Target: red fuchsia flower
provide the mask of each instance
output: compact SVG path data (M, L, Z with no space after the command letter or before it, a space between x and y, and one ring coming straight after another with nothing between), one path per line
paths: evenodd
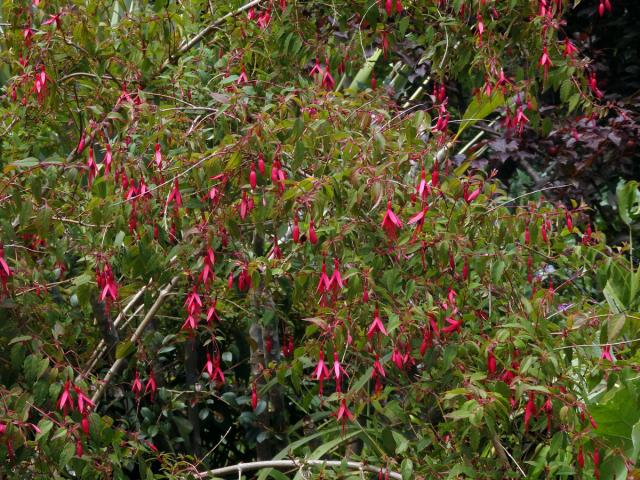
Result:
M23 31L23 37L25 42L25 46L28 47L30 46L32 37L33 37L34 31L30 27L26 27Z
M77 399L78 411L82 414L88 413L88 409L94 406L94 404L89 397L87 397L81 389L75 385L72 385L76 393Z
M155 154L154 156L156 165L158 169L158 170L162 170L162 159L161 148L159 143L155 143Z
M191 292L187 296L185 302L186 307L188 312L193 313L199 312L203 305L202 301L197 291L197 287L194 285Z
M332 276L329 281L328 289L332 289L336 294L338 290L344 289L344 284L339 269L339 262L337 258L334 258L334 270Z
M249 179L249 183L252 190L256 188L257 184L257 177L255 169L255 165L252 163L250 168Z
M397 14L401 14L403 10L403 6L402 5L401 0L396 0L395 5Z
M310 219L308 236L309 240L312 245L316 245L318 241L313 219Z
M612 12L612 6L611 8L610 0L600 0L600 2L598 8L598 12L601 17L605 15L605 10L610 13Z
M246 291L252 288L252 282L250 274L249 276L248 266L244 264L244 266L238 277L238 287L240 291Z
M469 267L468 260L469 259L465 258L463 267L462 276L462 277L464 281L468 280L469 276Z
M383 218L381 225L383 229L391 240L394 240L397 236L397 231L402 228L402 222L395 214L392 209L391 199L387 201L387 209Z
M324 353L320 349L318 362L316 367L312 375L315 379L321 383L321 390L322 388L322 383L325 379L329 378L329 372L325 362L324 361Z
M377 333L387 336L387 332L381 320L378 307L376 306L374 313L374 318L368 330L367 335L368 339L371 340L373 336Z
M269 7L265 11L260 14L256 24L260 27L259 28L263 30L267 28L270 22L271 18L271 12Z
M598 88L597 83L596 73L594 72L590 72L588 78L588 84L590 88L593 93L598 99L603 97L603 95L602 91Z
M60 13L54 14L49 14L49 18L43 22L42 26L46 25L50 25L54 23L55 23L57 29L61 29L61 18L63 14L61 11Z
M593 232L590 224L588 224L584 233L583 232L582 240L582 244L584 245L588 245L590 244L592 240L592 236Z
M420 181L416 189L416 196L425 201L427 196L431 194L431 188L429 184L426 180L426 172L424 166L422 168Z
M576 53L577 53L577 49L573 44L568 38L565 38L564 42L564 46L563 57L573 59Z
M322 86L327 90L333 90L334 86L335 86L335 82L330 72L330 69L328 59L325 59L325 66L324 73L322 79Z
M8 279L13 276L13 271L8 265L4 257L5 254L3 246L0 243L0 281L2 285L4 291L7 291L7 285Z
M331 280L329 278L326 273L326 263L323 261L320 278L317 287L316 292L322 295L329 290L331 284Z
M333 357L333 366L332 373L338 383L343 375L348 377L348 375L345 369L341 365L338 357L338 353L334 350Z
M74 406L73 404L73 400L71 396L70 389L71 385L70 380L66 380L64 385L63 390L58 400L56 405L58 409L63 411L66 416L66 409L73 410Z
M92 147L89 147L89 156L87 165L88 169L88 182L90 188L93 182L93 181L97 174L97 164L95 163L93 151Z
M338 411L336 413L336 420L342 423L342 432L344 433L345 426L347 421L352 421L354 417L352 413L349 410L346 404L346 400L342 397Z
M118 293L118 289L115 277L109 264L106 262L102 270L103 271L97 270L97 282L100 292L100 301L105 302L108 306L113 302L117 300Z
M537 412L534 400L535 396L533 393L530 393L528 401L525 407L524 422L525 432L527 432L532 417L537 417Z
M82 457L83 455L83 446L81 440L78 438L76 442L76 456L78 457Z
M242 66L240 75L239 76L236 82L238 85L242 85L248 82L248 79L245 68L246 67Z
M428 206L425 206L422 210L415 215L410 218L407 222L408 225L416 224L416 229L414 233L414 238L422 230L424 223L425 216L428 211Z
M377 88L377 80L374 73L372 71L371 78L371 88L374 92Z
M180 192L178 180L176 177L174 180L174 185L172 190L169 195L167 200L167 204L174 202L174 206L179 209L182 205L182 198Z
M389 44L388 37L388 33L385 29L380 32L381 38L381 44L384 58L387 59L388 55Z
M489 348L487 356L487 373L491 376L495 374L497 370L497 365L496 358L493 352L493 348Z
M543 50L541 57L539 61L539 66L543 68L544 70L544 79L546 80L548 73L549 68L553 65L549 56L548 51L546 45L545 47L544 45Z
M155 378L154 373L151 369L145 388L145 395L150 392L150 400L152 401L154 400L154 396L157 388L157 384Z
M219 323L221 321L219 316L216 310L217 303L217 299L216 297L207 311L207 316L206 320L208 325L211 325L212 321L214 320Z
M309 74L312 77L314 77L319 74L322 73L322 70L320 66L318 57L316 56L315 64L312 68Z
M584 447L580 446L578 451L577 458L577 462L580 469L583 469L584 467L584 455L583 448Z
M300 243L300 231L297 218L294 218L294 224L292 234L293 241L296 243Z
M427 349L432 347L433 343L431 332L429 328L425 327L424 329L423 327L423 337L422 342L420 348L420 354L422 357L426 353Z
M214 367L213 362L211 356L209 352L207 352L206 355L206 362L203 371L207 373L209 378L212 379L214 371Z
M83 413L82 416L81 424L81 428L83 432L85 435L89 435L90 432L89 421L86 413Z
M262 153L259 153L258 158L258 171L259 171L261 175L265 175L265 166L264 157Z
M549 398L548 396L542 408L545 413L546 413L547 419L547 432L550 433L551 431L551 421L553 412L553 408L551 400L550 396Z
M467 204L469 204L475 200L478 197L482 190L482 187L479 187L469 193L468 189L468 185L465 185L464 199Z
M595 448L592 456L594 465L594 473L596 480L600 480L600 475L599 466L600 462L599 449Z
M206 252L204 255L204 264L203 269L199 275L198 280L199 283L203 283L207 288L214 279L215 277L214 267L215 263L215 254L212 248L208 247Z
M431 180L431 186L433 187L437 187L439 183L439 168L437 160L434 163L432 171Z
M380 364L379 356L377 353L375 359L373 366L372 374L372 378L376 378L378 376L382 377L386 377L386 373L381 363Z
M140 378L139 373L136 369L135 373L134 380L131 387L131 390L134 394L137 400L140 396L142 392L142 384Z
M105 166L104 171L104 175L105 177L109 175L111 169L112 159L111 147L109 143L107 143L106 146L106 152L104 158L104 164Z
M461 327L463 322L462 319L458 320L456 320L450 317L446 317L446 321L449 325L441 329L441 331L447 334L449 334L457 331L459 334L461 331Z
M251 7L248 12L247 17L249 20L253 20L256 18L255 9L254 7Z
M482 16L478 12L477 17L477 33L480 46L481 45L483 44L483 34L485 30Z
M251 400L251 405L254 412L257 408L258 404L258 400L257 387L255 382L254 381L252 385Z
M568 210L565 210L565 217L567 230L571 233L573 230L572 216L571 215Z
M611 351L611 345L605 345L601 347L601 353L600 358L611 362L615 362L614 361Z
M387 16L391 16L393 12L393 1L391 0L385 0L385 9Z

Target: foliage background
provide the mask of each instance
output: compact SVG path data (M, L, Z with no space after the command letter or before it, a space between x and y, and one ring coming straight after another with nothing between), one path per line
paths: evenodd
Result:
M541 14L541 2L403 2L401 12L383 2L256 2L256 9L235 13L242 2L75 1L2 2L0 200L1 280L8 285L1 298L0 445L3 471L19 478L186 478L215 467L271 458L354 459L414 478L547 478L623 478L633 474L639 449L637 346L639 273L632 251L640 201L637 184L618 181L637 178L637 121L632 56L634 4L614 1L614 11L600 19L597 2L551 2L551 15ZM73 412L59 406L67 379L97 403L87 413L88 434L72 387ZM212 380L206 370L207 354L224 372L224 382ZM320 395L317 371L321 351L329 369ZM594 70L607 96L599 100L587 79ZM389 207L403 220L398 232L383 220ZM567 36L581 49L574 59L562 55ZM323 263L332 279L337 267L344 282L321 283ZM539 63L545 47L553 64L547 73ZM385 331L369 334L377 310ZM260 475L282 478L280 472L263 470ZM345 370L336 375L334 353ZM106 172L108 144L112 153L110 172ZM132 391L138 373L143 392ZM612 28L629 32L610 39ZM141 336L133 332L148 318Z

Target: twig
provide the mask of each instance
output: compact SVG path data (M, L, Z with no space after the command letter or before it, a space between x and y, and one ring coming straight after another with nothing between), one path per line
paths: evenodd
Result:
M145 316L129 340L133 344L139 340L147 326L151 321L168 295L180 278L179 276L174 276L171 280L160 292L158 297ZM116 360L108 372L102 384L92 397L92 402L97 405L98 403L112 379L117 375L125 360L125 357Z
M106 345L103 338L98 344L88 362L84 372L78 375L75 382L78 382L81 378L86 377L93 368L99 359L106 351ZM124 316L145 292L148 286L147 284L138 291L117 316L113 323L114 328L116 328L122 320Z
M211 470L193 475L199 479L218 476L226 476L232 474L237 474L241 475L244 472L268 468L296 468L300 469L306 466L340 467L345 466L350 469L375 473L382 471L386 473L386 469L352 461L345 462L341 461L293 459L288 460L276 460L241 463L234 465ZM402 480L402 476L400 473L389 471L388 476L393 479Z
M547 187L530 192L521 195L514 198L501 203L492 208L487 211L487 214L503 206L513 202L521 198L538 193L545 191L550 190L565 188L571 187L571 185L565 184L563 185Z
M559 350L575 348L585 347L598 347L613 346L629 344L639 342L640 338L634 338L636 339L627 340L623 341L613 342L602 344L578 344L559 347L554 348L554 350Z
M491 438L494 445L494 447L500 447L498 448L500 449L496 448L498 454L502 459L503 457L498 451L499 449L503 450L501 451L508 456L516 466L524 478L527 478L527 475L515 459L509 452L501 443L497 435Z
M211 23L189 40L185 42L183 42L176 52L167 59L161 66L159 70L155 73L154 77L160 74L172 64L175 64L180 57L221 24L229 18L233 17L261 3L264 0L253 0L248 3L231 12L230 12Z

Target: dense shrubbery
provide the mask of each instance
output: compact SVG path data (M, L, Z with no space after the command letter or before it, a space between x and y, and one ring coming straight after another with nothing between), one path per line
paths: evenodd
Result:
M0 451L3 471L20 478L187 478L214 468L250 460L297 458L295 465L320 470L312 460L347 457L379 474L407 478L593 478L622 478L633 470L639 445L637 350L639 271L625 254L608 248L581 205L549 203L554 186L510 198L494 174L476 168L474 128L504 112L510 132L525 141L546 122L537 109L545 87L557 92L568 107L605 122L607 111L593 97L600 92L559 29L563 2L455 2L258 2L242 10L240 2L3 2L3 80L0 200L0 348ZM431 77L422 104L404 106L402 78L407 46L419 54ZM638 186L630 182L618 194L621 221L631 229L638 218ZM284 478L279 471L262 470L260 477Z

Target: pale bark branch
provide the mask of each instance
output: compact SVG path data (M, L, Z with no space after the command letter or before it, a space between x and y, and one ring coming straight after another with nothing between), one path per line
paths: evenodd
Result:
M257 470L265 468L276 468L280 469L289 468L293 468L302 469L306 467L313 466L338 467L345 466L351 470L357 470L363 472L368 472L376 474L382 470L386 475L386 468L373 466L357 462L349 461L345 462L341 461L317 460L293 459L288 460L274 460L243 463L211 470L195 474L194 477L198 479L227 476L233 474L239 475L245 472ZM402 476L400 473L389 471L389 478L402 480Z
M152 321L156 313L159 309L166 298L180 278L179 276L175 276L171 280L160 292L158 297L145 316L129 340L133 344L137 342L141 337L148 324ZM94 404L98 403L112 379L117 375L125 360L125 357L116 360L108 372L103 382L93 396L91 400Z

